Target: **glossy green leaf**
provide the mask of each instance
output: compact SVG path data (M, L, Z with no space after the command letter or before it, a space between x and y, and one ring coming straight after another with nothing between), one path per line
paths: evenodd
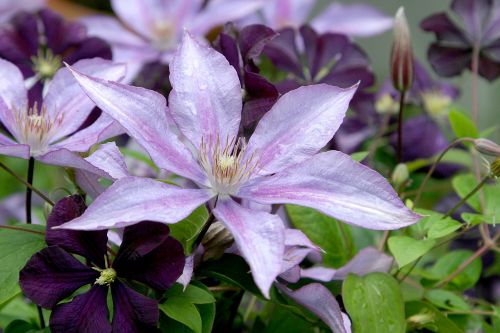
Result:
M215 318L216 311L216 307L215 303L212 303L208 304L200 304L196 305L202 319L202 333L211 333L212 331L213 326Z
M163 303L159 305L160 310L164 313L169 317L183 324L189 328L196 333L202 333L202 321L201 316L196 306L183 297L175 296L169 298Z
M451 110L449 114L449 119L452 129L454 133L457 138L461 138L465 137L476 138L478 137L478 131L474 123L466 114L461 112L457 110Z
M444 279L451 274L465 261L471 256L473 255L473 252L468 250L457 250L446 254L438 259L430 271L436 278L440 280ZM481 260L478 257L449 283L460 290L465 290L474 286L481 276L482 264Z
M170 230L173 237L180 241L184 248L186 254L189 255L192 251L192 247L195 241L203 226L208 219L209 214L207 209L204 204L195 210L186 218L181 221L174 224L169 225Z
M462 174L455 176L452 180L452 184L455 191L459 196L461 198L463 198L471 192L475 188L478 183L475 177L471 174ZM479 196L478 192L467 200L467 204L468 204L477 211L481 211Z
M353 331L357 333L401 333L405 332L405 318L403 297L398 283L391 275L383 273L372 273L361 277L354 275L350 275L345 279L342 289L342 296L345 307L351 319L352 323Z
M460 215L461 217L467 224L472 225L477 225L483 223L485 223L495 225L500 222L500 215L499 217L495 216L490 216L479 214L469 213L465 212Z
M460 310L465 311L470 310L470 306L458 295L448 290L435 289L433 290L429 290L424 293L424 297L436 306L443 309L452 310Z
M216 301L212 294L206 289L196 286L192 284L188 285L184 291L183 286L177 283L164 294L167 299L173 297L181 297L194 304L204 304L213 303Z
M399 266L402 267L410 263L424 255L432 249L436 242L433 239L419 240L406 236L393 236L388 239L388 246L391 252L395 258Z
M0 305L4 303L19 293L20 289L18 283L19 272L25 265L32 255L42 249L46 246L44 236L44 226L36 225L16 225L15 227L21 228L26 231L13 230L11 229L0 229Z
M368 156L369 152L367 151L359 151L361 152L356 152L351 155L351 158L356 161L360 162L366 158Z
M337 268L347 263L353 256L355 251L351 234L348 226L340 222L313 209L309 208L291 205L287 205L286 208L292 224L306 234L310 240L326 252L323 256L323 264Z
M462 227L461 223L449 217L444 219L438 219L432 223L427 234L430 239L435 239L447 236L451 234Z
M413 301L405 304L405 310L407 318L408 327L420 331L425 329L432 332L441 333L463 333L463 331L454 323L444 315L436 308L432 305L428 303L419 301Z

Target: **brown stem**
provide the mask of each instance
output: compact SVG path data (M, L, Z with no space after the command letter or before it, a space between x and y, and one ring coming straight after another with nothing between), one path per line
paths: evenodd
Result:
M404 104L406 92L404 90L400 92L399 108L398 119L398 134L397 155L397 163L400 163L402 159L403 149L403 118Z
M444 215L442 219L446 218L450 216L454 213L455 213L457 209L467 202L467 200L480 190L486 183L489 178L491 178L487 175L478 183L474 189L473 189L463 198L451 209Z
M29 233L44 235L45 235L45 232L35 230L25 229L21 227L13 226L0 225L0 229L7 229L12 230L21 231Z

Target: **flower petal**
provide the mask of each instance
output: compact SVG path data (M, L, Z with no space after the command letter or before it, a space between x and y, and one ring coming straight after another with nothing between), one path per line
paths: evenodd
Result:
M30 156L30 147L27 145L17 143L0 133L0 155L3 155L28 159Z
M365 4L343 4L336 2L328 7L319 15L312 20L311 24L319 33L328 32L334 32L357 37L369 37L383 32L391 28L393 24L393 19L373 6Z
M141 222L141 223L125 228L123 239L119 252L113 266L116 270L119 276L142 282L158 290L164 291L172 286L173 284L182 274L185 262L185 258L183 248L179 242L173 238L168 236L169 232L169 228L165 225L155 222Z
M54 77L49 86L47 94L44 99L44 105L52 119L61 118L61 123L52 139L53 142L58 140L75 131L79 128L88 116L95 105L87 96L73 76L67 68L61 68ZM86 74L103 79L115 81L119 81L125 74L126 67L122 64L116 64L110 61L98 58L81 60L74 64L73 68Z
M262 179L257 179L251 184L240 189L239 196L267 204L280 203L290 203L313 208L350 224L370 229L380 230L397 229L419 222L420 216L407 208L399 198L397 194L385 179L375 171L353 160L349 156L337 151L328 151L317 155L300 164L291 167L275 175Z
M242 106L241 86L236 72L223 55L211 48L196 41L187 31L184 35L183 41L170 65L170 79L173 89L169 97L169 105L172 116L181 131L191 142L195 148L199 148L203 137L204 142L215 144L217 135L223 141L234 138L238 133L241 116Z
M387 273L391 268L394 261L392 257L371 247L368 247L363 249L345 265L339 269L335 269L319 266L303 269L301 275L303 277L314 279L320 281L328 282L334 280L342 280L346 278L348 274L355 274L361 276L374 272L383 272Z
M24 84L23 76L19 69L13 64L0 58L0 120L5 126L11 134L18 138L19 135L16 130L16 115L19 113L26 112L25 108L27 107L28 103L27 91Z
M142 221L156 221L166 223L175 223L186 217L196 208L210 199L214 195L206 190L192 189L184 189L147 178L133 177L127 177L117 181L112 185L92 203L82 216L61 226L65 228L79 230L98 230L132 225Z
M108 286L93 285L89 291L77 296L70 302L59 305L53 310L50 319L50 329L52 333L66 333L70 332L87 333L111 333L112 329L109 320L109 313L107 305Z
M253 154L258 155L258 167L262 175L275 173L287 167L301 162L316 153L329 142L339 127L345 115L349 102L356 90L357 86L345 89L323 84L300 87L283 95L276 103L270 111L265 114L257 126L248 144L247 153L247 158Z
M77 153L68 150L64 148L60 148L51 150L45 154L40 156L36 156L36 159L46 164L55 165L74 168L91 172L105 178L112 179L112 178L108 173L101 169L93 165Z
M111 179L119 179L130 176L127 166L125 163L124 157L121 153L115 142L112 142L100 145L98 149L88 157L85 160L102 170L103 170L113 178Z
M335 298L327 288L318 283L313 283L296 290L291 290L284 286L278 285L280 290L286 295L315 314L335 333L350 333L350 322L346 322L345 319L349 319L341 311L338 303Z
M20 272L19 282L24 294L35 303L45 308L52 308L59 302L70 295L81 287L94 281L99 277L99 273L84 265L71 255L61 248L57 246L50 246L33 255L26 265Z
M241 206L231 199L219 197L216 208L213 211L214 215L229 229L232 234L241 253L251 267L252 274L257 285L265 296L269 298L269 290L276 277L280 274L284 251L284 228L283 223L278 216L266 213L262 211L249 210Z
M200 167L189 151L169 128L168 123L166 102L163 96L155 92L141 88L124 85L114 82L108 82L87 76L72 70L74 75L91 99L105 112L122 125L133 138L137 140L150 155L153 161L160 167L200 183L204 182L205 178Z
M127 333L144 332L155 332L157 331L156 327L159 319L159 313L158 302L154 300L144 296L123 284L123 283L118 282L113 284L111 288L113 299L114 313L112 322L113 332Z
M107 231L78 231L59 229L53 229L53 228L80 216L85 211L86 207L84 199L78 195L74 195L61 199L56 203L47 219L46 243L50 246L58 246L71 253L83 256L99 266L104 268L104 256L106 255L107 235Z

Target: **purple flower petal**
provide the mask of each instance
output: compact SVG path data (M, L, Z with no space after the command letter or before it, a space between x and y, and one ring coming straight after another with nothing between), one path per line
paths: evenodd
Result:
M342 4L336 1L328 7L319 15L313 19L311 23L314 28L321 32L334 32L357 37L366 37L375 35L383 32L391 28L393 24L393 19L373 6L366 4Z
M8 156L17 157L25 159L29 159L30 155L30 147L27 145L17 144L19 143L14 142L0 133L0 155L4 155Z
M180 277L183 271L185 260L184 252L181 244L173 238L168 236L169 230L167 226L157 222L141 222L141 223L125 228L123 239L119 252L113 266L116 270L119 276L142 282L158 290L163 291L171 287L176 280Z
M145 89L102 80L84 75L72 70L75 77L92 100L103 110L123 126L133 138L137 140L150 155L153 161L160 167L201 183L206 179L200 167L188 150L168 127L167 110L165 98L159 94Z
M3 24L9 20L13 16L18 12L27 11L31 12L39 9L45 5L45 0L3 0L0 6L0 24Z
M238 196L262 203L290 203L313 208L350 224L376 230L397 229L416 223L420 219L419 215L413 212L404 205L386 179L376 172L365 166L352 160L349 156L337 151L329 151L316 155L297 165L290 167L275 175L262 179L257 179L252 183L240 189Z
M24 80L22 74L16 66L9 62L2 59L0 59L0 120L11 134L17 138L19 138L19 134L17 130L16 119L17 112L18 113L26 112L26 108L28 104L27 91L24 85Z
M256 152L259 157L258 163L261 175L272 174L284 169L288 166L299 163L316 153L329 142L339 127L345 115L349 102L356 90L357 86L347 89L343 89L323 84L300 87L284 95L280 98L270 111L265 114L257 126L248 144L247 157Z
M451 4L452 10L456 12L459 16L463 20L466 32L471 35L473 41L477 42L481 40L483 31L483 26L491 12L491 8L492 0L454 0Z
M314 279L320 281L328 282L334 280L342 280L346 278L348 274L355 274L361 276L374 272L388 272L392 266L393 262L393 258L374 248L369 247L363 249L345 265L338 269L333 269L319 266L303 269L301 275L303 277Z
M56 74L51 82L46 96L43 101L48 113L53 119L61 116L61 122L57 132L52 138L54 142L77 130L82 124L88 116L94 107L94 103L89 99L71 73L67 68L61 68ZM126 68L123 64L114 64L113 62L101 59L85 59L76 63L73 68L83 73L107 80L118 81L124 76Z
M438 75L445 77L449 77L457 75L470 66L471 62L471 54L469 49L446 47L433 43L428 51L428 58L431 65Z
M313 283L296 290L291 290L284 286L278 285L281 291L296 302L315 314L335 333L351 333L350 322L347 316L342 313L339 305L335 298L327 288L318 283Z
M78 230L98 230L132 225L141 221L156 221L166 223L175 223L186 217L196 208L210 199L214 194L206 190L190 189L184 189L147 178L127 177L117 181L93 202L81 217L63 225L62 228Z
M104 256L106 255L107 235L107 231L77 231L58 229L53 229L53 227L59 226L76 218L82 215L86 208L84 199L78 195L74 195L61 199L56 203L47 219L46 243L50 246L58 246L71 253L83 256L99 266L104 268Z
M271 109L278 99L279 93L276 87L261 75L245 70L244 77L244 85L248 100L245 102L242 113L242 118L243 126L247 127L253 123L261 119L263 115Z
M111 287L113 299L114 313L112 322L113 332L120 333L157 332L156 328L159 318L158 302L142 295L130 288L119 282L115 282Z
M219 197L216 208L213 211L214 215L225 225L232 234L239 249L251 268L252 274L257 285L265 296L269 298L269 290L276 277L281 273L281 268L284 250L284 228L283 223L278 216L259 211L246 209L229 198L223 198Z
M169 96L169 104L171 115L181 131L191 142L195 148L199 148L202 141L209 146L214 145L218 139L224 142L236 137L239 129L242 106L241 86L236 72L223 55L213 49L198 42L189 33L185 33L182 43L170 64L170 79L173 89Z
M102 144L96 151L86 158L86 160L93 165L104 171L112 177L112 179L119 179L130 176L127 166L125 163L124 156L122 155L115 142L109 142L111 143Z
M294 74L299 78L305 79L301 64L299 51L296 45L296 38L295 29L287 28L279 31L279 35L270 42L265 48L263 52L278 68Z
M62 304L53 309L50 319L50 329L52 333L67 333L71 332L86 333L112 333L112 328L109 322L109 313L107 305L108 286L93 285L89 291L77 296L70 302Z
M255 24L253 25L247 26L240 30L239 39L239 44L241 51L243 59L248 60L253 59L259 56L262 52L264 48L267 43L278 35L275 31L268 27L264 25Z
M84 265L60 247L56 246L50 246L33 255L26 265L20 272L19 282L24 294L35 303L45 308L52 308L58 303L84 285L94 282L99 277L99 273Z

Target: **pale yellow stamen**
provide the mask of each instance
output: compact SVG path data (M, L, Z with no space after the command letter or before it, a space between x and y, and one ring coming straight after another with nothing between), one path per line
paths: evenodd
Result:
M94 268L94 269L99 271L100 272L100 276L96 280L94 284L105 285L109 286L110 284L114 282L117 276L117 275L116 271L112 268L108 268L102 270Z
M430 114L434 116L446 116L449 110L452 100L449 96L443 94L437 91L430 91L422 93L422 99L424 106L425 110Z
M37 56L33 56L31 59L33 63L33 70L37 73L40 78L45 79L51 79L62 65L62 57L54 55L50 49L45 50L47 51L39 51Z
M171 49L175 46L176 36L176 32L175 25L168 21L164 20L162 21L158 21L153 24L153 32L154 38L153 43L154 47L162 51Z

